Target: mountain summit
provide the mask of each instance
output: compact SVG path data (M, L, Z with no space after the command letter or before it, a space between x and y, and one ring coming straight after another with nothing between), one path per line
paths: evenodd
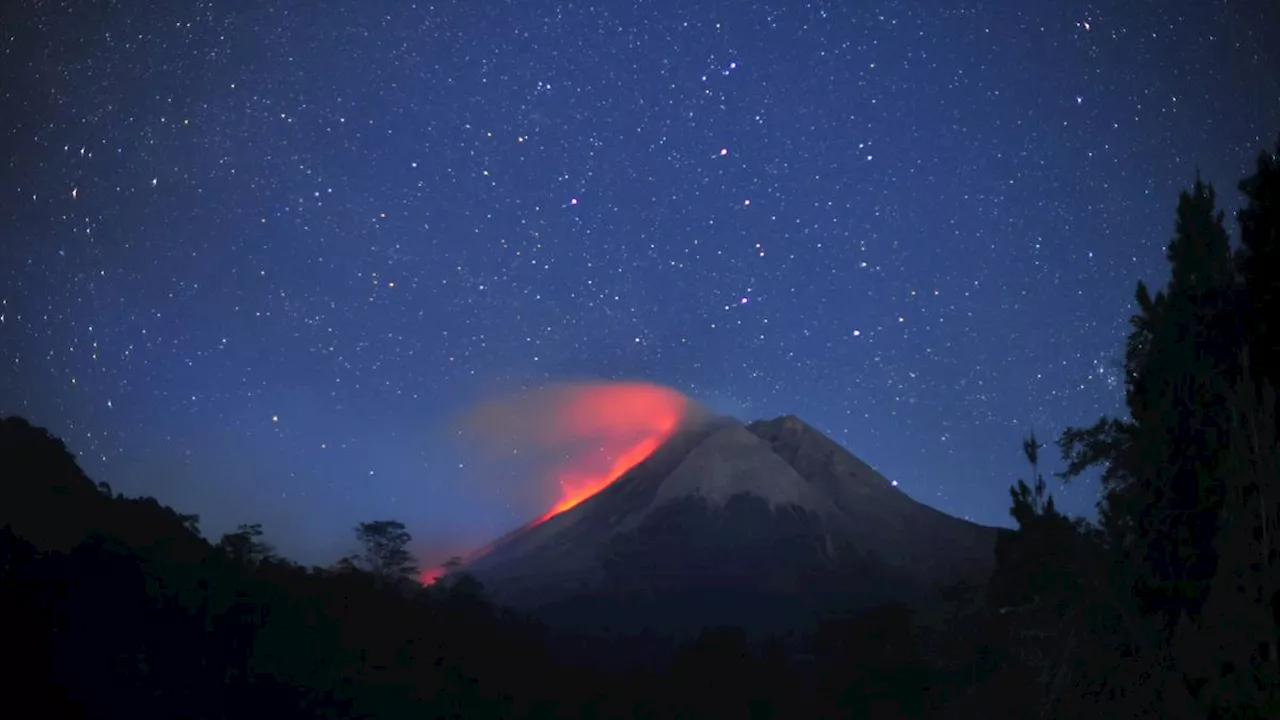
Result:
M539 612L551 621L604 624L619 628L702 626L730 622L759 627L829 608L848 610L892 600L910 601L940 583L967 578L984 579L993 566L996 530L949 516L913 500L861 460L797 417L787 416L746 425L729 417L705 417L690 421L655 452L602 491L568 511L510 533L464 565L502 603Z

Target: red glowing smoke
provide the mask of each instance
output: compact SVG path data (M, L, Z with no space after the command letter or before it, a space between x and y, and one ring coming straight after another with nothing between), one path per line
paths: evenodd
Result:
M543 521L573 507L602 490L646 458L673 434L684 418L688 401L680 393L660 386L640 383L601 384L570 386L562 390L563 396L550 420L554 432L570 441L579 440L597 446L585 453L571 458L556 472L560 488L559 500L538 520Z
M507 452L522 446L555 456L548 477L555 483L556 499L534 524L572 508L608 486L660 447L678 428L691 408L688 398L673 389L643 382L599 382L553 385L517 399L486 404L472 413L468 426L479 429L481 435Z

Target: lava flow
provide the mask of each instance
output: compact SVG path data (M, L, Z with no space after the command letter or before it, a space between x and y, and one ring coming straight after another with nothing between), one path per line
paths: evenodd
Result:
M650 437L624 450L612 463L606 471L599 473L582 475L574 473L568 473L559 480L561 487L561 499L549 510L537 520L535 524L542 522L556 515L572 508L601 491L647 457L658 448L669 433L659 437Z
M594 446L590 452L571 457L555 474L559 484L560 496L557 502L534 523L539 523L574 507L602 490L645 459L674 433L685 416L688 400L679 392L661 386L643 383L595 383L584 385L570 385L556 388L560 395L548 419L550 434L569 444L590 444Z
M643 382L587 382L555 384L515 396L491 400L472 408L459 418L457 432L471 450L487 451L491 459L519 458L519 477L539 484L530 498L544 508L550 496L549 508L526 524L463 557L463 565L484 556L514 536L576 506L600 492L653 453L676 432L689 416L701 412L693 402L675 389ZM445 568L435 566L420 573L419 579L424 586L433 584L449 574Z
M531 524L537 524L574 507L608 486L662 445L679 427L689 410L690 401L676 390L643 382L595 382L556 384L516 398L487 403L470 413L467 425L478 432L476 437L502 452L533 450L532 454L549 459L550 467L537 473L541 478L555 482L556 501Z

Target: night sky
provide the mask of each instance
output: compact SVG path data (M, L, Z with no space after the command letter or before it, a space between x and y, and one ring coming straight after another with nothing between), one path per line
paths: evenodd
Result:
M716 410L749 420L793 412L825 431L923 502L984 523L1007 524L1008 484L1026 473L1020 441L1032 427L1044 438L1121 409L1119 365L1135 281L1163 282L1177 194L1201 169L1229 213L1240 204L1235 185L1280 131L1280 14L1271 0L1110 2L574 2L13 2L0 12L0 414L20 414L62 436L93 478L201 515L207 536L256 521L287 556L324 564L349 550L356 522L391 517L406 522L426 560L477 545L545 510L473 466L452 430L454 419L483 398L565 379L641 379L675 387ZM1070 511L1090 512L1098 487L1086 482L1058 491Z

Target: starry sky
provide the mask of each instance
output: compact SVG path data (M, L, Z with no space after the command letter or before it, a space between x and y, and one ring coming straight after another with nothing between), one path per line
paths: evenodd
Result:
M355 522L390 517L406 522L425 558L470 548L542 512L482 478L450 436L451 419L486 396L568 379L640 379L674 387L716 410L750 420L793 412L828 433L924 503L985 523L1007 524L1008 484L1026 474L1020 441L1032 427L1044 438L1122 408L1118 368L1135 281L1162 282L1177 193L1201 170L1229 212L1240 204L1235 185L1280 130L1280 12L1270 0L802 2L652 0L632 2L41 2L17 0L0 8L0 414L21 414L64 438L93 478L201 515L208 536L256 521L287 556L320 564L349 550ZM1098 487L1086 481L1058 491L1067 509L1088 514Z

